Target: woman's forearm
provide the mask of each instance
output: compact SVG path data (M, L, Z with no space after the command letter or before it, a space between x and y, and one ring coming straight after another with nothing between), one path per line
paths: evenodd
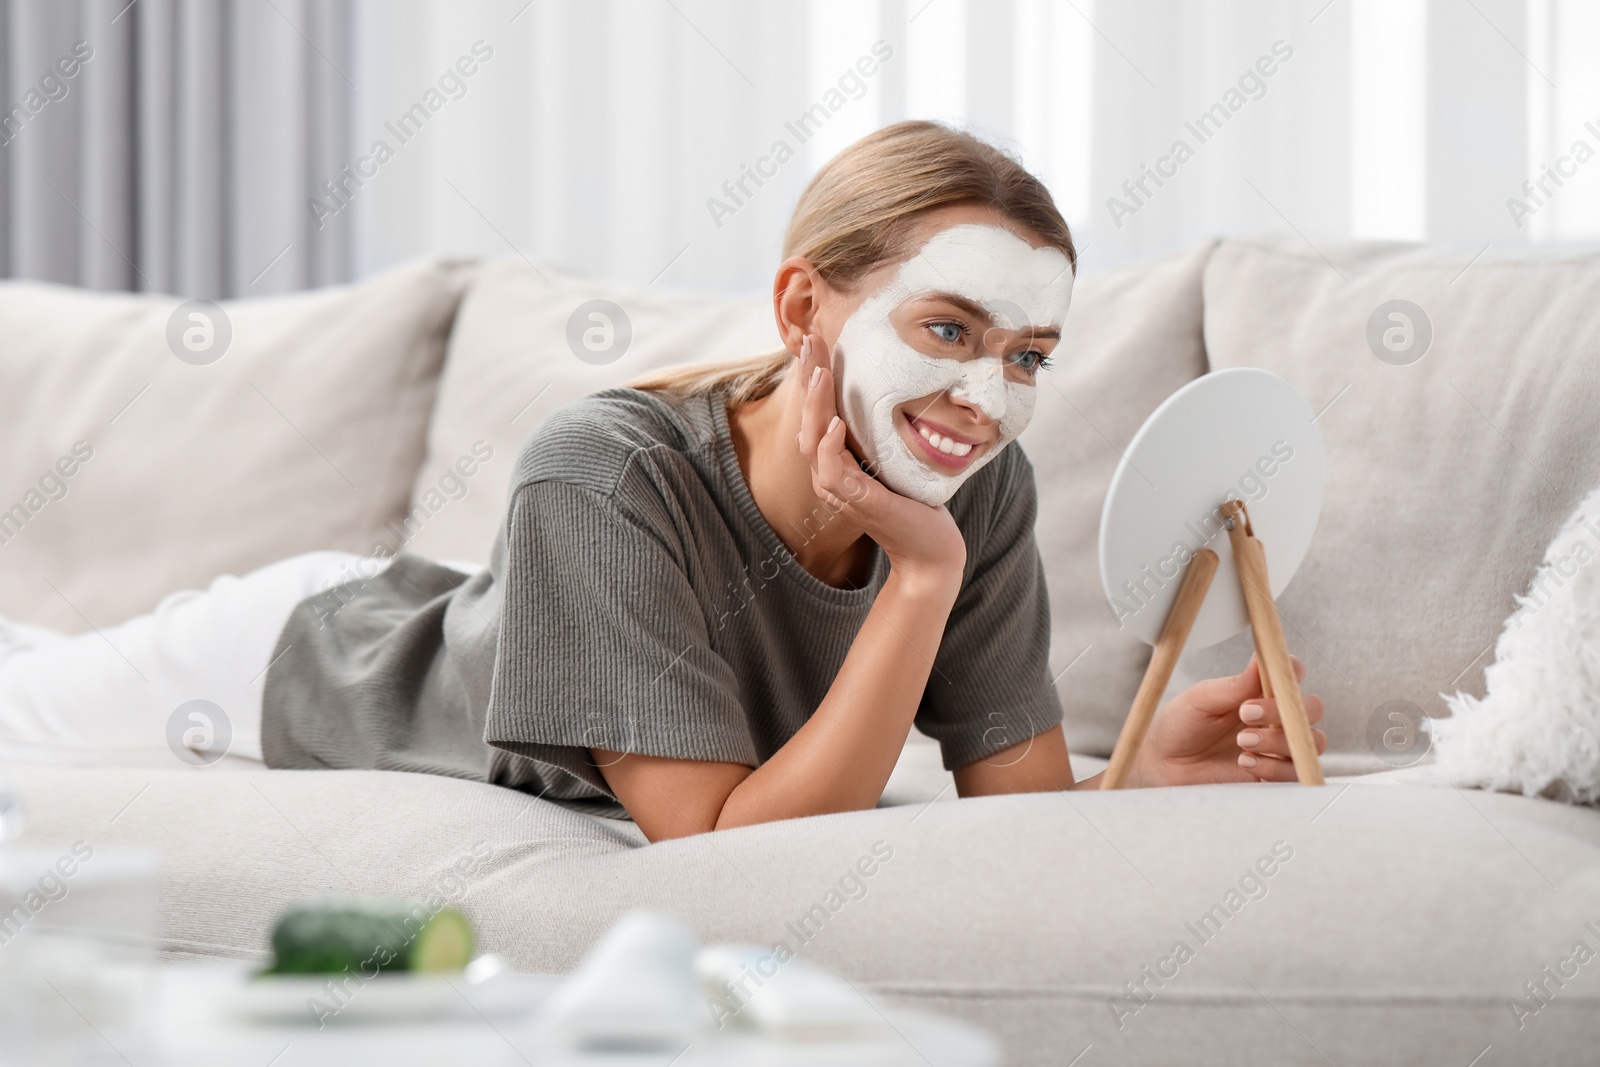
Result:
M716 826L722 828L839 811L868 809L877 803L906 741L959 588L960 575L932 576L892 570L854 641L825 699L807 722L774 756L740 782L723 804Z

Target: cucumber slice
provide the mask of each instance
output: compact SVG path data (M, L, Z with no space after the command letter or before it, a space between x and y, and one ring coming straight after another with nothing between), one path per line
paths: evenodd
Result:
M472 959L475 942L473 931L466 917L455 908L446 908L435 914L413 940L408 962L410 971L460 970Z
M329 897L309 899L293 906L278 919L271 937L276 962L266 973L355 973L369 976L379 971L434 971L462 969L471 959L476 942L470 922L458 909L449 906L433 912L421 902L388 899Z

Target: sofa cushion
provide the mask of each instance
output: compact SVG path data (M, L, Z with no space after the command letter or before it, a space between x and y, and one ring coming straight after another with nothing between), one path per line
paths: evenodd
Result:
M451 337L429 428L425 458L416 473L407 525L410 551L434 558L486 562L504 511L512 468L522 443L550 413L590 393L627 383L645 372L678 363L742 357L780 348L769 295L734 297L626 287L575 278L515 260L486 265L467 292ZM619 318L615 358L602 353L581 360L568 340L569 323L576 316L580 330L594 325L583 308L600 299L620 307L632 337L622 345Z
M1600 254L1506 258L1407 245L1360 245L1314 251L1283 242L1228 240L1213 255L1204 275L1205 339L1212 368L1259 366L1285 377L1317 411L1327 455L1326 490L1318 529L1303 564L1279 601L1289 645L1307 664L1306 686L1327 701L1328 773L1345 774L1384 769L1420 753L1408 715L1444 713L1442 694L1460 689L1479 696L1496 636L1561 522L1600 480L1600 455L1593 443L1600 417ZM1211 649L1190 651L1174 677L1173 688L1238 667L1251 651L1248 631ZM1406 327L1383 306L1398 299L1418 305L1431 325L1431 343L1423 348L1421 322L1414 322L1410 351L1388 351L1381 334L1403 346Z
M689 922L703 942L786 943L802 957L909 1005L958 1015L999 1035L1011 1064L1065 1064L1092 1043L1094 1063L1272 1064L1469 1063L1493 1043L1496 1062L1587 1062L1600 1035L1600 1002L1592 972L1600 888L1600 812L1519 797L1402 785L1240 786L1020 795L906 806L774 823L641 847L632 824L589 818L507 789L440 777L357 771L15 771L35 843L150 844L164 852L163 935L176 956L259 957L275 914L300 895L325 892L442 893L458 901L479 928L482 946L530 972L563 973L610 923L633 907L650 907ZM1568 978L1541 1002L1525 990L1548 966ZM1591 949L1587 964L1571 963L1578 941Z
M1125 445L1164 398L1206 370L1201 330L1200 279L1213 247L1209 242L1145 264L1083 277L1077 284L1053 368L1041 374L1035 416L1021 439L1035 468L1040 493L1036 535L1046 570L1052 617L1051 663L1065 711L1064 730L1071 751L1109 757L1149 657L1149 646L1119 625L1103 592L1098 563L1098 526L1109 484Z
M504 506L509 476L519 445L547 414L584 394L625 382L649 369L680 363L750 355L779 347L769 296L721 297L630 289L565 278L515 261L487 267L466 296L450 344L423 464L413 494L411 550L438 558L486 561ZM1200 282L1210 243L1141 266L1083 278L1078 283L1055 368L1042 375L1036 414L1021 440L1035 466L1039 488L1038 538L1046 569L1052 612L1052 662L1060 677L1069 746L1088 754L1108 756L1148 656L1148 646L1119 629L1101 591L1096 554L1098 520L1105 492L1122 447L1163 398L1205 370L1201 339ZM625 309L632 340L620 358L598 366L579 358L568 340L569 319L587 302L604 299Z
M225 302L211 342L232 336L214 361L183 348L182 331L199 328L172 297L99 293L26 282L0 283L0 421L7 446L0 454L0 616L74 632L113 623L151 608L163 594L314 548L371 552L404 511L422 448L447 333L470 270L464 263L410 264L366 283L287 296Z

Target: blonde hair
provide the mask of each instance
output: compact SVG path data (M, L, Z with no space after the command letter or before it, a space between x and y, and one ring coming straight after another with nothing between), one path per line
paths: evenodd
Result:
M889 125L848 146L819 170L798 199L784 242L781 257L804 256L831 287L847 292L878 266L911 256L909 221L930 210L961 203L983 203L1062 251L1076 270L1076 250L1069 230L1046 187L1010 155L973 135L935 122L912 120ZM733 406L771 394L786 375L792 354L784 348L736 360L678 366L648 374L631 383L633 388L660 391L686 397L720 394Z

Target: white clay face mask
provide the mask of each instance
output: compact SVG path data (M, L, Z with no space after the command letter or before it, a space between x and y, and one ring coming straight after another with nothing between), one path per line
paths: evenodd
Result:
M1073 274L1067 257L1054 247L1034 248L1010 231L993 225L963 224L936 233L883 287L864 300L843 326L833 352L833 369L840 386L843 416L861 451L868 470L893 491L934 507L945 503L963 483L1021 433L1031 418L1036 394L1035 385L1006 380L1004 357L992 355L967 359L927 356L903 340L889 316L908 299L933 292L953 293L981 305L993 318L992 325L1018 330L1062 325L1070 302ZM900 433L900 405L943 393L973 406L998 425L999 438L960 471L937 470L929 460L915 453Z

